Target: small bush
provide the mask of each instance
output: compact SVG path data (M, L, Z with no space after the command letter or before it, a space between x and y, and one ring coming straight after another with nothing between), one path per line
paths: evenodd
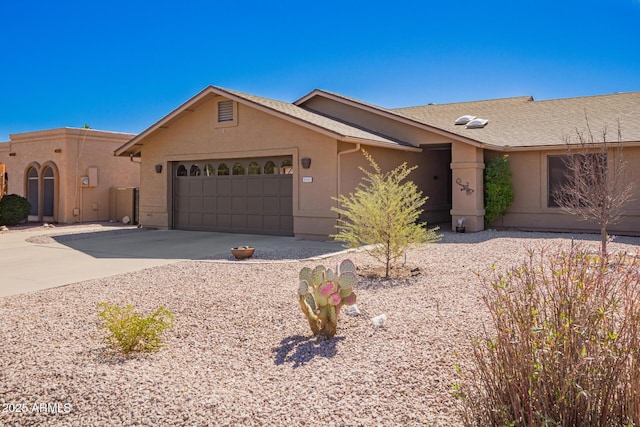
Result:
M514 201L514 193L511 181L511 173L508 155L504 155L499 157L494 158L487 163L484 174L485 200L485 227L492 221L505 213L507 209Z
M367 246L366 251L377 260L385 264L385 277L389 277L391 269L406 252L411 244L437 242L442 236L436 234L437 227L426 229L426 223L419 222L419 217L424 212L421 208L427 200L414 182L405 180L408 176L418 166L408 167L405 162L389 172L384 172L369 153L362 149L362 153L369 162L371 170L360 167L364 175L355 192L332 199L338 202L340 207L332 207L331 210L339 214L336 227L339 233L331 235L335 240L345 242L346 246L352 248Z
M168 328L172 328L174 318L171 312L162 306L146 317L141 316L131 305L127 305L123 308L103 302L97 305L102 311L97 315L106 322L99 328L108 330L107 341L112 348L121 350L125 355L133 351L153 351L162 348L160 335Z
M493 330L485 330L484 336L472 341L473 350L468 361L474 368L469 371L459 371L461 381L454 386L454 393L460 400L465 426L640 426L640 280L637 263L621 257L616 260L607 260L587 253L575 245L570 250L547 254L545 250L530 251L528 261L504 274L495 273L490 280L482 279L486 290L484 301L491 315Z
M9 194L11 195L6 195L0 198L0 225L13 226L27 219L31 208L31 205L26 198L15 194Z

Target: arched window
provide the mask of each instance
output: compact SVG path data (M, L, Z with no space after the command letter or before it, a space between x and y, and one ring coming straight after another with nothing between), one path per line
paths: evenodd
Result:
M215 176L215 168L209 163L205 165L204 170L204 175L207 176Z
M38 172L35 167L31 167L28 171L27 176L28 176L27 191L27 199L31 206L30 210L29 215L38 215L39 196L38 187L39 189L38 180Z
M201 170L199 166L194 164L194 165L191 166L190 171L190 176L201 176Z
M179 176L187 176L187 170L185 166L183 165L179 165L177 169L177 171L176 175Z
M248 170L248 175L257 175L261 174L261 170L260 166L257 162L253 161L249 163Z
M292 174L293 172L292 164L292 160L284 160L281 165L281 173L284 174Z
M229 172L229 168L225 163L221 163L218 167L218 175L221 176L226 176L230 174Z
M277 169L275 163L272 161L267 161L264 167L264 174L275 174L277 173Z
M54 172L51 167L45 167L43 174L43 216L48 217L54 217L54 203L55 181Z
M233 166L232 173L234 175L245 175L245 169L244 165L239 162L235 162Z

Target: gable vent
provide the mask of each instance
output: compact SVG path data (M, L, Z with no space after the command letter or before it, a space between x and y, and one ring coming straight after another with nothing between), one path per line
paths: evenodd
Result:
M218 122L225 122L234 120L233 113L233 101L229 100L230 101L220 101L218 104Z
M467 123L466 128L469 129L479 128L483 128L487 125L488 121L489 120L485 119L475 118Z
M463 125L468 123L474 119L476 118L476 116L470 115L465 115L460 117L455 121L455 125Z

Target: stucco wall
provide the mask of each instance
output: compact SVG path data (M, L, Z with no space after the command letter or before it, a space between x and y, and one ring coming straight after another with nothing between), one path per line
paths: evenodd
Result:
M421 220L431 224L449 223L450 219L449 182L449 166L451 153L448 148L433 150L426 149L422 152L411 152L385 149L373 147L362 147L372 156L383 172L389 171L406 162L409 167L418 166L407 178L415 183L425 196L430 197L423 207L425 211ZM359 152L353 152L340 156L340 178L342 183L340 187L340 193L346 195L354 191L363 176L360 167L370 170L369 164L365 157ZM352 150L355 146L351 144L341 144L340 151Z
M547 151L512 152L508 153L512 172L512 180L514 191L514 201L504 216L495 220L489 226L514 228L530 230L571 231L580 231L599 232L599 226L592 222L579 221L576 217L566 214L558 207L547 207L548 186L547 177L547 159L549 155L562 155L567 153L563 150ZM631 234L640 234L640 198L636 197L625 207L625 219L620 223L609 227L610 233ZM636 194L640 193L640 169L633 166L640 164L640 147L630 147L623 150L625 160L629 163L627 182L636 182ZM497 154L487 153L487 159Z
M47 165L51 166L55 174L54 221L62 223L100 221L107 220L109 215L109 188L113 186L120 187L139 187L139 165L133 163L128 159L114 156L113 151L135 135L129 134L70 128L60 128L51 130L23 133L11 135L11 141L0 145L0 162L6 165L8 176L8 192L27 197L27 171L32 165L41 173ZM89 167L97 168L97 184L93 181L90 187L81 187L80 177L87 176Z
M337 119L344 122L356 124L363 127L418 146L422 144L429 144L450 143L450 138L434 133L425 131L417 127L403 123L397 119L392 119L340 102L335 101L321 96L317 96L304 103L303 107Z
M178 161L290 155L293 160L293 200L294 232L296 236L320 238L332 233L336 215L329 211L332 205L331 196L337 195L336 160L337 140L241 103L237 107L237 123L233 126L219 127L217 120L217 102L223 98L216 96L202 102L191 112L186 113L146 138L142 150L141 163L140 222L147 227L171 228L172 203L172 162ZM310 169L301 169L300 160L304 156L312 159ZM162 173L157 174L154 167L158 164L163 165ZM302 183L302 177L312 177L312 183Z

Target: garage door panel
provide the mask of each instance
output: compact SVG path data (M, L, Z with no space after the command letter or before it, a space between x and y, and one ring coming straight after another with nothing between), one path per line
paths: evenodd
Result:
M231 184L230 177L218 177L217 180L217 194L223 195L227 195L232 194Z
M220 212L230 212L231 210L231 197L218 197L217 200L217 210Z
M275 195L279 194L280 186L280 178L276 176L277 177L267 177L263 183L263 194Z
M248 230L259 230L263 229L263 216L261 215L247 214L247 226Z
M217 225L217 215L214 213L204 213L202 216L202 225L205 227L216 227Z
M216 204L217 198L215 197L204 197L203 200L203 211L206 212L215 212L217 209L217 202Z
M246 178L238 176L238 177L234 176L231 181L232 194L247 194L247 185Z
M246 214L237 214L231 216L232 230L237 231L241 231L246 230L247 226Z
M247 180L247 194L251 195L252 196L257 196L263 194L264 194L264 183L262 178L258 178L252 177L251 178Z
M203 180L203 194L209 196L213 196L217 194L218 192L217 187L217 183L215 179L216 178L208 178Z
M232 200L231 212L234 213L244 214L247 210L247 197L245 196L234 196L233 195Z
M203 199L200 197L195 197L191 196L190 198L189 196L189 201L188 208L190 212L197 212L199 213L203 211L202 204L203 206Z
M263 204L263 197L261 196L249 196L251 197L247 197L247 211L250 212L262 213L264 211Z
M292 206L293 200L292 202L292 197L280 197L280 213L283 214L291 214L292 212Z
M293 230L293 217L291 216L280 216L280 229L289 229Z
M230 230L231 228L231 215L229 214L217 214L217 227L224 229Z
M293 175L262 174L242 175L215 175L221 163L232 164L241 163L247 171L247 164L256 162L262 169L270 160L275 164L281 164L285 157L245 159L219 161L214 160L181 162L174 164L173 207L173 227L180 229L272 234L293 235L292 195L293 185ZM177 176L178 166L184 165L188 171L194 165L205 171L208 163L212 174L197 176Z
M202 187L202 179L191 179L189 183L189 194L192 195L201 195L203 190Z

